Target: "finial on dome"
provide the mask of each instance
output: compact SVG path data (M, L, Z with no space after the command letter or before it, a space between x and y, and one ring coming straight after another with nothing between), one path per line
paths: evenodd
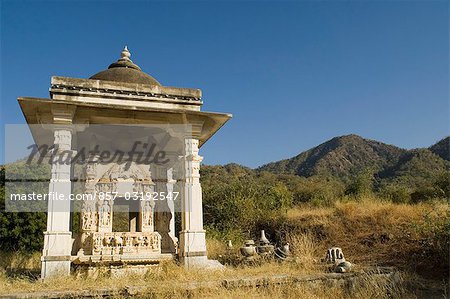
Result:
M125 46L121 53L121 58L116 62L111 64L107 69L119 67L130 68L138 70L141 70L140 67L133 63L131 59L130 60L131 54L129 51L127 46Z
M128 49L126 45L121 53L121 60L126 60L131 61L130 56L131 58L131 54Z

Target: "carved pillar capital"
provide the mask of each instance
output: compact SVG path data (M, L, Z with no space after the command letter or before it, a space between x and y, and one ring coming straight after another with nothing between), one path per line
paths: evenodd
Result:
M53 104L51 108L51 111L53 120L53 124L58 125L72 125L76 109L76 106L64 104Z

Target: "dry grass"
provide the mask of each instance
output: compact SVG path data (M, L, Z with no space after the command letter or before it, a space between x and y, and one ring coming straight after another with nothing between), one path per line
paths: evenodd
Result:
M333 214L336 208L326 207L309 206L303 205L305 206L300 206L296 208L290 209L287 213L287 217L291 219L302 218L310 217L318 220L329 217L329 216Z
M307 272L300 268L295 264L280 264L276 262L271 262L255 267L248 266L234 267L229 267L222 271L187 270L177 265L173 262L164 262L162 265L151 270L144 276L134 275L129 275L118 278L112 278L108 276L101 276L94 278L74 277L68 278L64 277L43 281L30 279L27 275L7 275L7 270L0 271L0 294L16 291L70 290L93 289L103 287L115 287L120 288L132 285L142 285L155 283L155 287L164 289L164 286L174 286L175 283L181 283L199 281L206 281L242 277L242 278L268 275L285 274L303 274ZM29 264L36 264L35 257ZM39 270L39 267L27 270ZM4 265L7 262L3 261Z
M171 262L168 262L144 276L136 276L130 275L118 278L100 277L95 279L87 278L62 277L48 280L31 282L24 278L9 278L0 274L0 294L12 292L22 292L57 291L96 290L106 288L119 289L132 286L146 286L148 291L148 297L161 298L184 298L188 297L195 298L252 298L261 296L265 298L381 298L400 298L401 292L388 292L391 287L386 279L375 278L367 276L359 280L352 288L344 287L340 284L296 283L279 285L275 284L258 287L227 288L221 287L206 287L190 288L188 283L213 281L228 278L236 278L259 277L276 274L299 274L304 272L295 264L286 264L270 263L257 267L244 267L222 271L187 271ZM118 290L117 297L121 297Z
M310 270L317 269L319 264L319 257L323 254L321 247L319 243L314 237L309 234L293 234L288 237L288 241L290 245L291 251L293 255L296 259L300 267L306 270Z
M441 202L413 205L395 204L367 199L360 202L341 202L332 207L325 208L304 206L289 211L287 223L283 224L296 262L282 264L273 262L251 267L247 266L229 267L223 271L186 270L172 262L165 263L151 271L145 276L129 276L114 278L103 276L96 278L59 278L43 281L33 281L23 272L39 270L39 252L31 257L25 257L19 254L0 254L0 294L21 291L32 292L54 290L95 290L101 288L123 288L127 286L149 286L149 296L158 298L163 297L183 298L187 297L204 298L218 297L231 298L252 298L256 297L275 298L414 298L412 294L405 295L405 291L383 279L367 276L354 285L350 294L346 292L347 288L335 285L331 286L312 284L274 285L256 288L252 287L235 289L217 288L205 288L187 289L185 283L203 282L233 278L247 278L281 274L292 275L299 275L325 272L324 266L318 261L325 256L326 247L337 246L342 247L347 259L358 266L365 265L393 265L408 271L417 270L415 263L421 255L424 247L431 245L420 243L432 229L427 227L428 223L440 223L448 221L449 205ZM225 242L208 238L207 245L210 258L218 259L227 254ZM237 255L240 244L235 244L232 254ZM18 272L11 272L12 268Z
M41 252L36 252L31 255L25 255L21 253L17 252L0 252L0 269L4 269L27 270L35 270L40 268L40 258Z
M221 256L226 254L226 243L222 241L215 239L208 238L207 241L207 249L208 255L210 259L217 259Z
M337 246L342 248L347 259L358 264L395 266L404 270L447 277L448 266L437 260L443 256L447 255L445 241L435 241L437 230L450 225L450 207L447 203L440 201L412 205L404 204L395 204L369 198L358 202L337 202L333 208L322 208L303 206L297 208L289 212L287 230L292 238L302 238L305 233L316 242L315 246L321 250L324 257L327 247ZM298 245L306 247L305 240Z
M55 278L44 281L34 281L25 276L8 276L5 271L0 271L0 294L15 292L38 292L59 291L96 290L106 288L111 288L117 290L132 286L147 286L149 296L156 298L184 298L188 297L201 298L252 298L261 296L265 298L348 298L348 288L338 284L327 285L315 283L286 284L280 285L275 284L259 287L227 288L221 287L207 287L189 288L189 283L204 282L238 278L263 277L282 274L296 276L306 274L317 273L318 269L314 268L316 253L314 246L314 241L310 236L306 235L291 240L298 250L294 253L301 258L299 262L286 263L270 262L257 266L229 267L222 271L186 270L172 262L166 262L150 271L145 276L129 275L118 278L113 278L106 276L101 276L96 278L68 277ZM374 294L382 294L376 298L383 298L388 288L388 281L381 279L366 277L359 282L351 291L353 295L349 298L369 298ZM36 256L27 265L36 265ZM367 286L372 287L367 291ZM118 291L116 297L120 297ZM11 259L12 263L16 258ZM323 269L319 271L323 273Z

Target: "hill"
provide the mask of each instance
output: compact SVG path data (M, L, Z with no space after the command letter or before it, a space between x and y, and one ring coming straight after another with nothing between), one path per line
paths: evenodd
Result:
M439 156L443 159L450 161L450 136L441 140L435 144L430 147L429 148L430 151Z
M277 174L292 174L304 177L318 176L323 177L333 177L344 183L349 183L359 174L363 172L369 173L375 177L379 185L391 183L396 183L409 188L423 187L430 183L442 172L450 170L450 164L449 147L450 137L444 138L428 149L421 149L407 150L380 142L363 138L356 135L346 135L333 138L292 158L270 163L259 167L257 171L266 171Z
M434 181L442 172L450 170L450 163L428 149L414 149L402 155L398 162L382 171L378 175L381 180L385 183L392 182L410 188L425 187L429 185L430 181Z
M347 182L354 175L363 170L370 169L374 172L380 171L386 167L397 163L402 155L408 151L392 145L385 144L377 141L365 139L356 135L346 135L344 136L336 137L298 155L292 158L270 163L262 166L257 170L278 173L287 173L307 177L315 175L330 176L337 177Z

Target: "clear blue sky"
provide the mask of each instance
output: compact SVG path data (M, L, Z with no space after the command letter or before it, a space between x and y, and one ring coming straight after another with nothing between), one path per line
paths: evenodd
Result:
M189 2L103 1L99 2L39 1L1 1L1 123L23 123L24 119L16 100L18 96L47 97L51 75L86 78L103 69L118 58L124 45L128 45L134 62L165 85L203 89L204 110L233 113L234 118L201 149L207 164L240 163L252 167L295 155L335 136L353 133L406 148L429 146L449 133L449 1L308 1L286 2Z

